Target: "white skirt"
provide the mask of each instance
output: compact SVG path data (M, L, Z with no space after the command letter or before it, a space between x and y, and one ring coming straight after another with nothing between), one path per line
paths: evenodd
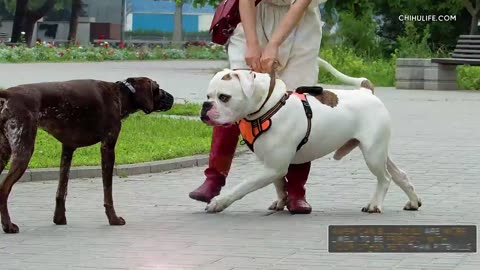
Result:
M313 0L298 25L281 45L279 49L279 64L277 76L285 82L289 90L295 90L298 86L314 85L317 83L319 69L317 61L317 57L320 49L323 23L321 20L320 12L318 5L326 0ZM266 46L274 31L288 11L292 2L291 0L263 0L257 7L256 26L257 34L261 48ZM246 42L242 24L240 23L236 28L232 36L229 41L227 49L231 69L242 68L242 69L249 68L245 63Z

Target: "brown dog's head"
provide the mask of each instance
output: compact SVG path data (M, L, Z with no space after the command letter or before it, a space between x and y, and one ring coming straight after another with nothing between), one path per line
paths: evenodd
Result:
M125 81L128 83L134 88L134 98L138 108L148 114L155 111L166 111L170 109L173 105L174 99L172 95L166 91L160 88L157 82L145 77L136 77L132 78L129 78Z

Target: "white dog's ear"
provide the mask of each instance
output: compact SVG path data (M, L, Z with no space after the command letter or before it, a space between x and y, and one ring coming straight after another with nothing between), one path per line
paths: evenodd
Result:
M232 71L232 75L237 77L239 79L241 87L244 93L247 97L251 97L253 95L255 88L254 84L255 74L252 72L242 70L238 71Z

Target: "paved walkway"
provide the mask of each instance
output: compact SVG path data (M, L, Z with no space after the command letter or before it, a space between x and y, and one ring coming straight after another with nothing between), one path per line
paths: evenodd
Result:
M327 225L343 224L478 224L480 220L480 142L479 137L480 93L468 92L446 92L381 89L377 93L391 111L394 124L392 155L398 164L408 172L425 204L418 212L401 211L407 197L393 183L386 197L383 214L364 214L359 211L369 200L375 186L375 181L366 168L358 150L338 163L329 157L314 162L308 186L308 198L315 211L309 216L291 216L286 212L270 214L266 209L275 197L272 186L249 195L221 214L206 214L202 211L205 205L191 200L186 195L202 181L204 168L193 168L158 174L115 179L114 190L117 211L128 223L123 227L108 227L102 201L101 179L72 180L70 185L67 203L68 226L55 226L52 222L56 181L16 184L10 202L12 219L20 226L21 233L17 235L0 234L0 269L205 269L263 269L276 270L295 269L449 269L466 270L480 269L480 254L330 254L327 250ZM258 163L250 153L235 159L227 188L231 187L243 179L253 177Z
M216 71L223 69L227 66L227 62L221 61L180 60L182 61L148 61L102 62L70 63L33 63L11 64L0 64L0 86L5 88L21 84L49 81L53 81L77 79L96 79L108 81L116 81L123 80L129 77L143 76L155 79L160 85L164 89L173 94L175 98L190 101L202 101L206 94L206 87L208 82Z

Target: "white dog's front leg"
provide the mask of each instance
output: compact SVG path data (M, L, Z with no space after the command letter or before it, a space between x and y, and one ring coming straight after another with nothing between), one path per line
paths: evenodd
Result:
M224 210L234 202L242 198L246 195L254 191L262 188L272 183L276 180L282 177L287 173L283 170L279 172L279 171L271 168L263 167L262 171L259 174L255 179L247 180L239 184L232 189L212 199L205 209L208 213L220 212Z
M277 179L274 183L277 195L277 200L272 203L268 209L269 210L279 211L283 211L285 206L286 206L286 202L287 194L285 188L285 177L280 177L282 178Z

